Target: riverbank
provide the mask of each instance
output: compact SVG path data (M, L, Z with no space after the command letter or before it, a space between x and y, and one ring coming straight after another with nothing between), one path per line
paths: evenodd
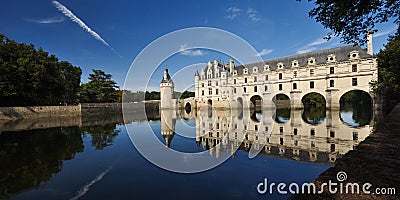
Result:
M319 190L321 185L330 181L338 183L337 174L342 171L347 174L347 179L342 182L344 186L348 183L358 183L360 186L360 193L362 193L362 185L366 183L373 184L369 190L372 194L337 194L330 194L326 186L323 194L313 195L294 195L289 199L400 199L400 173L399 169L400 163L400 104L397 104L379 127L375 133L371 135L358 145L355 150L348 152L345 156L338 160L335 166L322 173L318 178L313 181ZM395 188L397 194L393 195L383 195L373 194L376 188Z
M91 115L99 113L122 113L122 106L126 111L131 112L129 111L135 112L139 111L146 106L146 109L158 109L158 102L154 103L142 102L140 103L127 103L123 105L120 103L83 103L78 105L60 106L38 106L16 107L0 107L0 120L7 120L30 119L49 118L70 117L72 116Z

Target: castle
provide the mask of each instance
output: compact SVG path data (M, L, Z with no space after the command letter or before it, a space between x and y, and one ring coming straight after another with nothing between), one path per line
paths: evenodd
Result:
M226 65L220 63L216 60L213 62L208 62L206 67L200 72L196 71L195 76L195 100L197 108L202 106L209 105L216 108L236 108L249 107L256 104L258 100L263 107L273 106L277 95L280 94L286 95L290 100L290 106L293 108L303 108L302 99L308 94L313 93L317 93L323 96L326 101L326 107L329 109L335 109L339 108L339 100L346 93L353 90L360 90L370 94L372 100L374 99L370 92L369 82L377 80L378 72L377 58L373 56L372 41L372 33L368 33L368 39L367 50L357 46L346 46L322 50L258 62L235 66L234 60L230 60Z

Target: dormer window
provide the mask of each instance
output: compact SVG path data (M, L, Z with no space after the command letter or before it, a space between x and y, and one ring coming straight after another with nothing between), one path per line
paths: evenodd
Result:
M293 60L292 63L292 67L298 67L299 64L297 60Z
M284 66L285 65L281 62L277 64L277 67L280 69L282 69Z
M350 60L355 59L359 59L359 52L357 51L351 51L349 55L349 58Z
M237 70L234 70L233 75L237 75Z
M328 62L335 62L336 60L336 55L332 54L330 54L329 56L328 54L327 61Z
M246 68L244 68L243 71L244 74L248 74L248 69Z
M316 63L316 61L314 57L310 57L309 59L308 57L308 63L307 61L308 65L315 65Z
M264 71L270 71L270 66L269 65L265 65L264 67Z
M257 73L258 72L258 68L257 67L253 67L253 73Z

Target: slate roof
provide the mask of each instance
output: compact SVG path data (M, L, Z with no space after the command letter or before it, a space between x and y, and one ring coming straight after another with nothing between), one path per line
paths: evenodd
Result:
M248 67L248 73L251 74L253 67L258 67L258 71L263 71L265 65L269 65L271 70L276 70L278 63L283 63L286 70L292 67L292 61L297 60L299 67L303 67L307 66L308 59L314 56L316 65L327 63L327 58L330 54L334 54L336 57L336 61L339 62L348 60L351 51L358 51L360 59L370 58L374 56L368 54L366 49L363 49L359 46L348 45L350 46L346 46L322 50L311 52L289 56L267 60L260 62L251 63L235 67L238 73L238 75L242 75L244 66Z

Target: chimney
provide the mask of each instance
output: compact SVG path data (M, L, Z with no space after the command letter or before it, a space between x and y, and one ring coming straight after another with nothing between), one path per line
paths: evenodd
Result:
M234 60L232 59L230 59L229 64L230 73L233 74L234 68Z
M371 30L369 30L367 34L367 52L368 54L373 55L373 41L372 43L373 35L373 31Z

